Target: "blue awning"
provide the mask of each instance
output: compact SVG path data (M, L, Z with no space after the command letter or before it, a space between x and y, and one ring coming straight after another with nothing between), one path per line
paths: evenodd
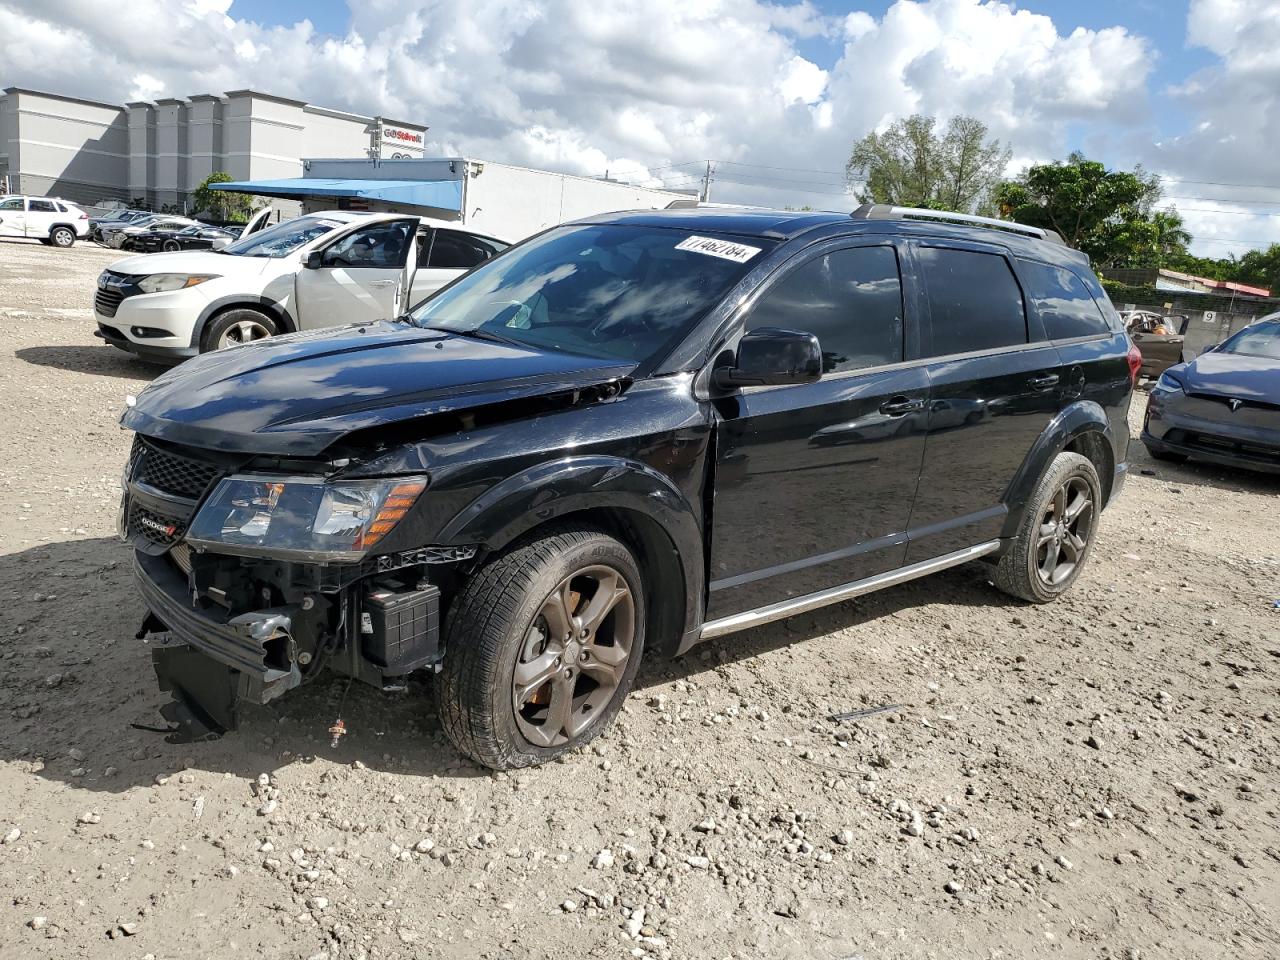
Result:
M308 197L346 197L433 208L460 212L462 203L462 182L458 180L429 181L411 180L290 178L286 179L216 183L209 185L211 189L285 198Z

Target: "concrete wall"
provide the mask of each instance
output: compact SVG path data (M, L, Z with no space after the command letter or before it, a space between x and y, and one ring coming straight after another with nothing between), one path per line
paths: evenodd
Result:
M497 163L470 161L464 196L463 222L475 229L515 241L557 224L596 214L628 210L663 209L674 201L690 199L683 194Z
M129 146L128 124L121 108L112 105L12 88L1 98L0 115L5 116L3 139L0 150L7 155L11 187L17 192L58 196L77 202L92 202L107 196L125 200L128 170Z
M8 172L13 192L56 195L88 205L104 200L131 201L137 199L152 208L187 205L193 190L214 170L223 170L237 179L269 179L301 176L303 156L316 153L368 158L375 119L313 106L297 101L248 90L118 106L11 87L0 95L0 175ZM287 202L280 207L296 212L300 205Z

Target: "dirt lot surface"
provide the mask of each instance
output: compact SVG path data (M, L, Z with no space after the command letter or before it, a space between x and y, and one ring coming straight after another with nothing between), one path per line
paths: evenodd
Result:
M92 339L92 280L116 255L84 244L63 252L21 242L0 244L0 395L5 453L0 481L0 958L463 957L881 958L918 957L1276 958L1280 953L1280 506L1280 478L1152 463L1135 443L1133 478L1106 515L1091 566L1069 597L1034 608L999 595L973 566L717 642L675 662L648 664L615 729L584 754L515 776L493 775L457 758L441 736L426 683L397 698L353 686L342 713L352 733L332 750L325 730L336 716L344 682L323 682L293 693L218 742L174 746L146 728L161 723L148 650L133 638L144 611L131 581L129 552L113 536L119 477L130 439L115 425L126 396L157 371ZM827 715L881 703L900 708L837 725Z

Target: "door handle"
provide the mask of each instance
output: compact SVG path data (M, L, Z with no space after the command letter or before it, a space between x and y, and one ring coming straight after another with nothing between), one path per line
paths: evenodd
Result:
M1056 373L1032 377L1028 380L1028 384L1032 389L1039 390L1046 390L1058 385L1060 378Z
M923 410L925 406L925 400L921 398L911 398L898 396L888 400L878 408L881 413L890 416L901 416L906 414Z
M391 279L376 279L368 281L370 286L385 286L394 284L398 281Z

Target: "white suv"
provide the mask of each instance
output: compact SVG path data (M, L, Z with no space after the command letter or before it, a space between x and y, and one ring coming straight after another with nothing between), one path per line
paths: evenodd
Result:
M456 277L508 247L505 242L458 228L455 224L415 216L329 211L305 215L254 233L220 250L147 254L119 260L99 276L94 302L98 338L146 359L173 360L282 333L391 318L402 313Z
M80 208L57 198L33 197L9 195L0 200L0 238L24 237L38 239L44 244L64 248L72 246L76 239L86 237L89 231L89 215Z

